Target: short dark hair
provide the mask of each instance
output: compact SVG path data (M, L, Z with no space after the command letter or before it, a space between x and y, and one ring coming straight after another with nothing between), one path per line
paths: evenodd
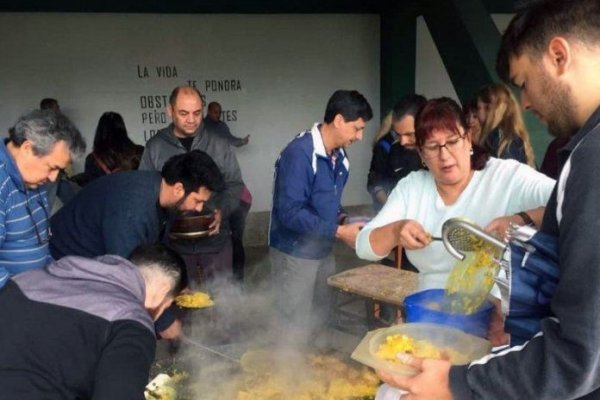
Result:
M558 35L572 38L579 41L596 45L600 42L600 1L596 0L536 0L528 3L518 11L516 16L512 19L502 38L500 48L496 62L496 69L499 76L506 82L510 82L510 58L520 56L526 48L534 55L539 56L547 46L552 37Z
M188 279L185 262L179 254L165 245L161 244L151 244L149 245L142 245L135 248L128 258L134 264L139 268L156 269L173 279L174 287L171 294L175 295L188 286Z
M418 147L422 147L433 131L440 130L445 130L452 131L459 135L458 125L466 131L468 130L468 124L460 106L453 99L446 97L439 98L428 100L418 112L415 118L415 133L416 143ZM474 152L471 158L471 167L475 170L480 170L484 168L489 158L489 153L480 146L472 142L472 146Z
M40 101L40 109L43 110L52 110L56 107L58 107L58 102L56 99L52 98L45 98Z
M178 86L174 88L170 95L169 100L170 105L173 107L175 106L177 98L181 90L195 92L201 100L202 102L202 96L200 92L196 87L192 86L182 85L183 86Z
M330 98L327 104L324 119L324 123L331 123L337 114L340 114L346 122L358 120L362 118L365 121L369 121L373 115L371 107L365 97L356 90L336 90Z
M209 110L214 107L216 107L218 106L220 109L221 107L220 103L216 102L217 101L213 101L208 104L207 109Z
M396 122L400 120L406 116L410 115L414 117L417 113L420 108L425 104L426 100L424 96L416 94L409 94L402 97L394 106L392 110L392 121Z
M201 187L205 187L214 192L223 190L224 184L223 177L217 165L209 155L199 150L194 150L183 154L176 155L167 160L162 169L161 174L167 184L172 185L179 182L183 185L186 195L197 190Z

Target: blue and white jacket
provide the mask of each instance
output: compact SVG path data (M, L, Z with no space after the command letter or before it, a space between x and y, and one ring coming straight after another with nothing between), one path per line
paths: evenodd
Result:
M8 277L23 271L36 268L42 268L50 262L50 257L48 247L49 231L48 213L50 209L45 188L30 190L26 188L20 173L12 157L8 152L4 142L0 140L0 287L4 285Z
M349 176L349 162L343 149L336 149L333 157L327 154L318 128L319 124L315 124L312 129L299 134L283 150L275 165L272 207L268 245L294 257L317 260L324 258L331 252L335 239L339 215L342 211L340 204L343 190Z

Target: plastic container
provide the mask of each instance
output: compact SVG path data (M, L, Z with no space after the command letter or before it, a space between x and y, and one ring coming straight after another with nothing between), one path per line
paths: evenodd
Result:
M417 371L411 366L397 362L393 362L379 357L377 353L381 345L386 342L387 336L398 335L405 335L416 340L424 340L441 350L452 350L461 356L449 359L453 365L462 365L483 357L491 351L491 345L489 341L466 333L460 330L442 325L427 323L407 323L369 332L353 352L351 358L375 369L393 373L397 373L408 376L414 375Z
M461 330L467 333L487 339L489 325L492 311L494 307L490 301L486 301L479 310L471 314L453 314L444 311L445 292L444 289L431 289L419 292L406 297L404 301L405 319L407 323L422 322L426 322L450 326Z

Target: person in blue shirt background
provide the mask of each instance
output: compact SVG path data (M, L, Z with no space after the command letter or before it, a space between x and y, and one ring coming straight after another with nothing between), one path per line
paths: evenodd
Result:
M48 221L50 209L45 184L56 181L61 171L68 166L72 159L82 156L85 152L85 142L77 128L64 116L50 111L36 110L22 116L10 130L8 139L0 143L0 287L10 276L26 270L44 267L50 260L48 245L50 234Z

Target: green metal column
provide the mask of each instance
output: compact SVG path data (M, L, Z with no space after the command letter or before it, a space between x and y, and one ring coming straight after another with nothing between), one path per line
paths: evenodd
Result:
M388 112L399 98L408 93L414 93L415 87L416 43L416 19L419 14L419 1L404 1L398 6L390 6L381 11L381 35L380 70L381 82L380 98L382 116Z
M489 12L482 3L481 0L452 0L455 6L460 20L465 27L486 70L493 81L499 81L495 68L495 61L499 48L501 36Z
M463 103L471 98L482 85L494 81L497 77L493 67L500 35L489 15L479 0L464 0L468 4L457 8L455 3L463 0L429 0L425 2L424 18L459 98ZM482 54L490 59L484 60Z
M495 70L495 62L501 39L501 35L482 0L423 0L424 17L439 52L455 89L462 103L471 99L482 85L500 81ZM525 112L524 116L536 157L537 165L541 163L549 138L546 132L546 128L529 113Z

